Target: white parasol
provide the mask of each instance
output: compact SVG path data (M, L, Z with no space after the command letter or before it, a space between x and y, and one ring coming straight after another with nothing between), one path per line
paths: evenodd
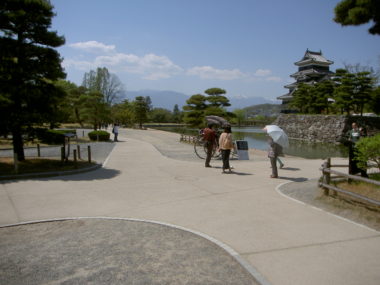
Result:
M230 126L229 122L225 119L221 117L212 115L208 116L206 116L206 119L207 123L211 123L222 126L222 127L229 126Z
M264 129L273 140L275 142L285 148L289 146L289 142L287 134L281 128L276 125L266 125Z

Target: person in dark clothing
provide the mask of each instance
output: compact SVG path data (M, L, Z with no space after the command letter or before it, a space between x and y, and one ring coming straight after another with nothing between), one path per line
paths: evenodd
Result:
M216 142L216 133L214 129L213 128L213 124L208 124L208 127L203 130L203 138L206 144L207 152L207 156L205 162L205 167L212 167L210 164L211 159L213 150Z
M352 175L356 174L360 172L362 177L368 177L368 176L365 169L362 169L357 166L358 162L356 152L356 148L355 146L357 142L358 142L360 138L366 136L366 131L362 131L364 130L359 128L355 122L353 123L352 124L352 129L347 132L346 135L348 141L349 153L349 174L353 174Z
M278 155L282 152L282 148L280 145L273 141L272 137L268 136L268 146L269 144L268 153L268 157L269 157L272 169L272 175L269 177L274 178L278 178L278 173L277 166L276 164Z

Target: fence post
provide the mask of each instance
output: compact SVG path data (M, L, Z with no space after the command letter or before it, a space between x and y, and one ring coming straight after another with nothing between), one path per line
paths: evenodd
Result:
M63 163L65 159L65 148L63 145L61 148L61 163Z
M16 174L20 173L19 172L19 167L18 162L17 153L14 152L13 155L14 153L14 169Z
M81 146L77 145L77 149L78 159L81 159L80 147Z
M37 144L37 156L40 157L41 156L40 151L40 144Z
M74 166L76 169L77 167L77 150L74 149L73 152Z
M91 147L92 146L88 145L88 162L91 163Z
M330 182L330 173L325 171L325 169L330 169L331 163L331 161L329 157L323 164L322 166L323 170L323 183L329 184ZM325 187L324 190L324 195L328 196L329 194L329 189Z

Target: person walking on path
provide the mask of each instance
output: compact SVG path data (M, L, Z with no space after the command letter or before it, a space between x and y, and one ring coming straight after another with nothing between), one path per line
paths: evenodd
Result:
M356 152L356 144L359 140L360 138L365 136L366 134L358 127L357 123L353 122L352 125L352 129L347 132L346 135L347 138L349 143L348 145L349 149L349 174L353 175L358 173L359 172L360 172L362 177L368 177L366 170L360 169L357 164L358 162Z
M277 161L278 156L280 152L281 146L273 141L273 140L269 135L268 137L268 142L269 146L268 151L268 156L270 159L272 170L272 175L269 177L274 178L278 178L278 172L276 163Z
M213 124L209 123L207 127L203 130L203 138L206 144L207 152L206 160L205 163L205 167L212 167L210 164L212 154L216 140L216 133L214 129L213 128Z
M119 126L116 122L113 127L112 132L114 135L114 141L117 142L118 140L118 136Z
M224 132L220 135L219 140L219 151L221 151L223 164L223 169L222 173L226 173L227 168L231 173L232 171L229 162L230 153L233 148L234 148L232 138L231 132L231 128L230 126L226 126L225 128L224 126Z

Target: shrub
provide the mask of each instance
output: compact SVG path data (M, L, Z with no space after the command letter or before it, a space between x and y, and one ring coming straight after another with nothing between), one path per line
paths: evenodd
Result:
M370 137L361 138L356 144L355 146L356 148L357 158L359 162L358 165L361 168L366 169L368 168L367 163L368 162L376 163L375 164L380 170L380 134L377 134L376 136Z
M64 134L69 133L76 133L76 130L58 130L42 128L36 128L35 127L34 132L37 138L42 142L48 144L63 144L64 142Z
M106 131L103 131L99 130L97 131L93 131L88 133L90 140L95 141L99 140L100 141L108 141L110 138L110 133Z

